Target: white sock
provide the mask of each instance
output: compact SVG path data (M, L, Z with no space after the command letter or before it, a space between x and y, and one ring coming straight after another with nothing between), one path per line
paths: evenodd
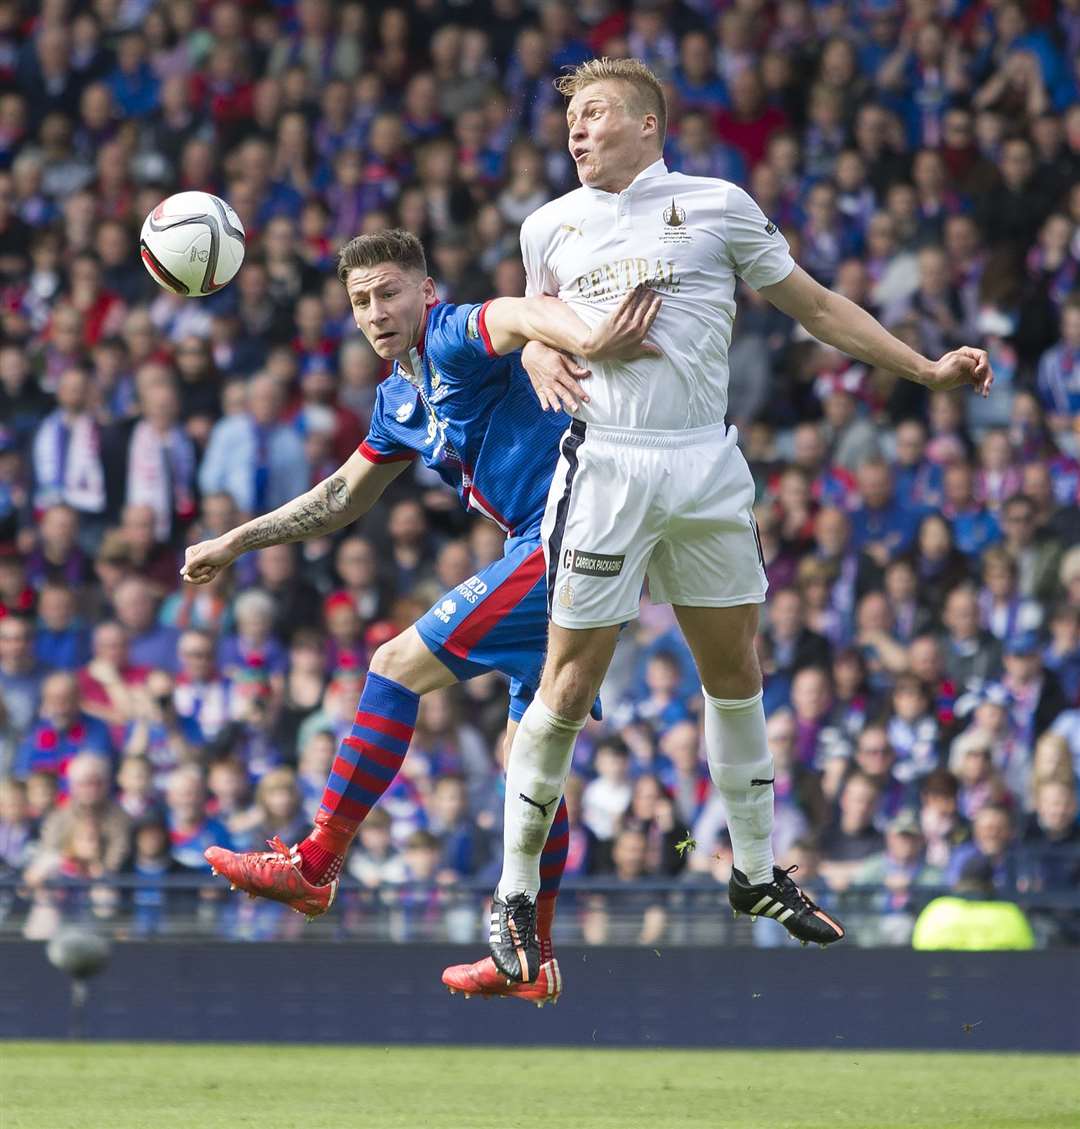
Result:
M773 861L772 843L774 790L773 785L773 760L768 748L761 692L746 700L726 700L713 697L703 690L706 699L704 722L706 750L711 776L723 799L727 814L735 867L744 873L752 885L772 881Z
M536 694L524 714L514 738L507 769L504 811L504 861L497 892L501 898L523 891L535 900L540 888L540 857L554 819L570 768L575 740L588 719L572 720L555 715Z

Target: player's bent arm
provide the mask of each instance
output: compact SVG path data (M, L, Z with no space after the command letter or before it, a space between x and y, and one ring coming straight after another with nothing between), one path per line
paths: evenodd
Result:
M248 551L324 536L344 527L367 512L390 484L410 463L400 460L376 464L357 451L333 474L308 491L266 514L256 517L215 539L192 546L187 550L181 577L192 583L205 583L239 556Z
M491 347L499 356L520 349L529 341L537 341L550 347L586 358L592 346L589 328L568 305L549 295L524 298L502 297L490 301L484 308L484 322Z
M797 265L781 282L762 288L760 293L779 309L801 323L815 338L869 364L889 370L917 383L927 383L932 363L891 334L869 313L848 299L827 289Z
M781 282L761 288L760 293L776 307L802 324L815 338L875 367L881 368L933 389L947 389L971 384L984 395L988 393L992 377L986 352L965 347L947 354L937 362L931 362L891 334L868 312L848 299L825 288L799 267L795 267Z
M637 287L627 292L616 309L590 330L567 303L549 296L495 299L484 307L484 329L491 348L499 354L522 348L527 341L534 341L586 359L627 359L658 355L659 350L644 340L659 311L662 300L656 292L644 287Z

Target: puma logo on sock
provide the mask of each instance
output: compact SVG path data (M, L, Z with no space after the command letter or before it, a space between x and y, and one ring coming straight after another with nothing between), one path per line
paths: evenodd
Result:
M774 783L774 778L766 779L751 778L750 783L751 786L762 785L769 785Z
M547 817L547 809L555 802L557 798L544 803L540 803L527 796L523 793L519 793L519 798L528 804L540 810L543 816Z

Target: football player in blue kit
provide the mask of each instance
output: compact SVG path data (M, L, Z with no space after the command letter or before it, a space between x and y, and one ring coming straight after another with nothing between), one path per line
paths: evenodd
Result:
M494 669L511 678L507 747L539 681L547 636L547 578L540 526L567 416L542 407L517 352L528 340L587 359L642 357L657 353L645 340L661 300L646 288L632 291L616 311L592 330L556 298L500 298L482 304L456 305L438 302L419 240L406 231L392 230L357 237L342 250L338 269L358 325L378 355L395 363L392 374L379 385L368 435L347 462L329 478L278 509L187 550L182 576L190 584L206 583L245 551L327 535L366 513L394 479L418 457L457 492L464 506L498 524L506 534L504 555L440 599L412 627L378 648L372 658L352 730L340 744L311 834L293 847L272 839L269 851L236 853L212 846L205 856L238 889L282 902L311 918L331 907L347 850L364 818L392 782L410 745L420 695ZM556 898L570 837L561 799L542 857L543 884L538 901L539 966L536 977L514 984L498 973L490 958L445 970L443 978L453 992L517 996L544 1006L561 992L561 974L549 940Z

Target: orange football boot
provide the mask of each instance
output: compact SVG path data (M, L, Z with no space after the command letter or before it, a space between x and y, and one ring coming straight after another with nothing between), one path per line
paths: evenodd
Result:
M557 959L552 955L544 954L548 957L542 961L535 981L524 983L512 981L499 971L490 956L473 963L451 966L445 969L442 975L442 981L449 989L452 995L460 991L468 999L475 995L491 998L516 998L535 1003L539 1009L547 1003L557 1004L562 988L561 973Z
M239 853L215 846L205 850L204 855L214 872L229 879L232 889L242 889L251 897L262 897L285 904L311 921L326 912L333 904L338 886L337 878L324 885L314 885L306 880L300 870L300 857L295 847L291 850L277 837L267 841L271 850L263 852L253 851Z

